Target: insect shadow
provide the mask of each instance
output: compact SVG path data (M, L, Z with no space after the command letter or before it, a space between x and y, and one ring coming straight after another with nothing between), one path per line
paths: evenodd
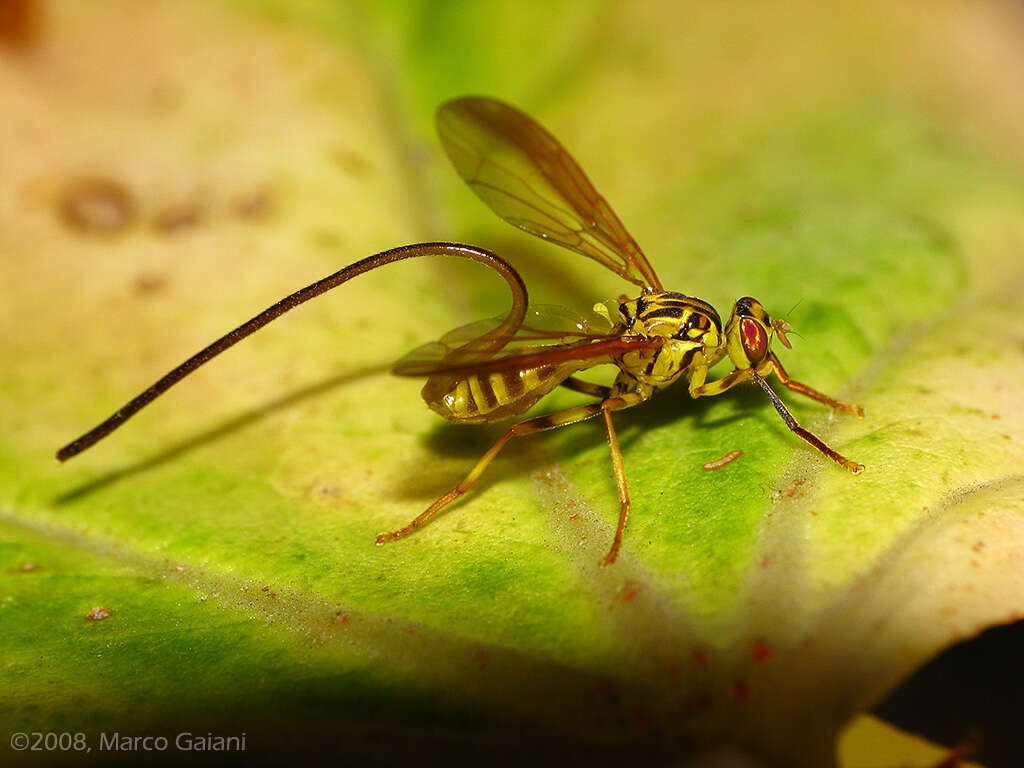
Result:
M225 420L213 427L178 442L151 457L101 475L62 493L51 501L58 506L70 504L116 483L156 468L203 446L217 441L254 424L274 413L358 380L387 371L388 365L381 364L343 373L297 389L268 402Z
M709 412L722 409L723 403L665 393L632 410L624 419L619 442L623 448L628 448L643 434L653 429L677 428L691 430L686 421L700 428L711 428L749 419L764 411L759 390L752 386L736 388L734 397L729 400L729 412L710 417ZM549 463L538 450L537 442L554 439L559 441L557 455L568 460L607 442L601 420L593 419L572 426L568 431L528 436L511 442L494 463L494 469L479 480L475 487L481 492L503 480L541 469ZM446 422L438 424L421 441L423 446L435 455L472 462L491 446L514 421L500 424L466 426ZM405 473L395 482L394 492L403 498L409 499L433 496L446 490L465 474L465 467L446 467L421 467L415 472ZM723 452L730 447L722 445Z

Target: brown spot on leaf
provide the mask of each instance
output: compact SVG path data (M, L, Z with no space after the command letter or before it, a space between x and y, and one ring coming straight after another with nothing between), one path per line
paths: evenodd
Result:
M165 290L169 284L169 280L165 275L153 272L142 272L136 276L132 285L132 289L137 295L146 296L157 294Z
M108 608L101 606L99 606L94 608L86 614L85 618L89 620L96 621L104 620L112 615L112 611Z
M740 701L744 701L748 699L751 692L749 684L745 681L740 680L735 682L733 686L733 694L734 698Z
M359 178L366 176L369 170L369 164L365 157L348 147L340 144L334 147L331 152L331 158L339 168L348 175Z
M202 223L203 212L199 204L195 202L186 202L169 206L156 213L151 222L152 228L164 234L176 234L188 229L196 227Z
M67 184L60 196L58 207L59 214L67 226L80 231L97 234L112 234L122 230L134 221L136 214L135 204L129 191L121 184L109 178L97 177L83 177L74 180Z
M705 665L708 661L709 655L707 650L703 648L695 648L693 651L693 657L695 662L700 665Z
M274 201L271 192L266 189L259 189L236 198L232 205L233 212L240 218L255 221L265 219L274 211Z
M0 45L24 51L36 43L40 37L42 26L42 16L40 3L35 0L0 0Z
M162 81L152 86L145 95L144 102L146 108L154 112L164 114L172 112L180 107L182 100L181 91L170 82Z

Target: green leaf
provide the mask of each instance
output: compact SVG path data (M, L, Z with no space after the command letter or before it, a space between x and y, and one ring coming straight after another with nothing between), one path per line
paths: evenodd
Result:
M301 751L395 762L446 749L466 761L498 749L524 755L585 754L666 760L723 747L768 764L832 764L839 729L940 649L1024 612L1024 325L1018 307L1024 280L1024 194L1017 137L1024 104L1008 73L1024 66L998 15L971 14L953 3L938 10L857 10L771 3L737 12L713 5L525 3L373 5L261 0L219 5L104 2L53 5L0 61L0 184L0 531L0 731L84 731L97 758L100 734L245 733L250 754L283 754L285 734L300 734ZM667 287L707 299L725 315L738 296L753 295L798 331L782 357L793 377L866 409L860 420L786 393L800 423L868 469L854 478L801 442L753 387L693 402L681 386L616 417L634 506L618 564L601 569L619 507L601 424L588 423L510 443L471 494L407 540L375 548L373 535L401 527L457 482L506 427L444 425L417 398L418 382L387 376L388 365L412 347L508 307L503 283L478 266L413 260L371 273L286 316L192 376L86 454L61 467L52 454L193 352L289 292L372 253L411 242L448 238L496 249L521 269L534 301L585 309L628 288L609 271L508 228L471 196L442 157L430 124L435 104L465 92L489 93L524 107L563 140L642 245ZM561 391L541 405L545 413L585 400ZM701 466L737 448L743 456L713 473Z

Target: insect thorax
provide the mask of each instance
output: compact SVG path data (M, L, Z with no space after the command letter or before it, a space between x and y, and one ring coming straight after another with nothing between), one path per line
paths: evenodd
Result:
M661 346L642 350L627 352L616 361L623 372L615 386L621 389L629 380L633 380L642 388L661 389L673 383L693 365L711 365L724 355L721 319L716 310L709 304L700 299L673 292L663 292L641 296L637 299L620 303L618 309L624 334L666 339Z

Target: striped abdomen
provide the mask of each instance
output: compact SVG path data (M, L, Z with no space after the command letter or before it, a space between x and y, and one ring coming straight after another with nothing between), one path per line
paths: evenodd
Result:
M557 365L552 364L519 370L511 369L456 377L450 374L439 374L429 378L422 391L422 396L430 408L448 420L458 423L478 423L495 421L523 413L581 367L576 362Z

